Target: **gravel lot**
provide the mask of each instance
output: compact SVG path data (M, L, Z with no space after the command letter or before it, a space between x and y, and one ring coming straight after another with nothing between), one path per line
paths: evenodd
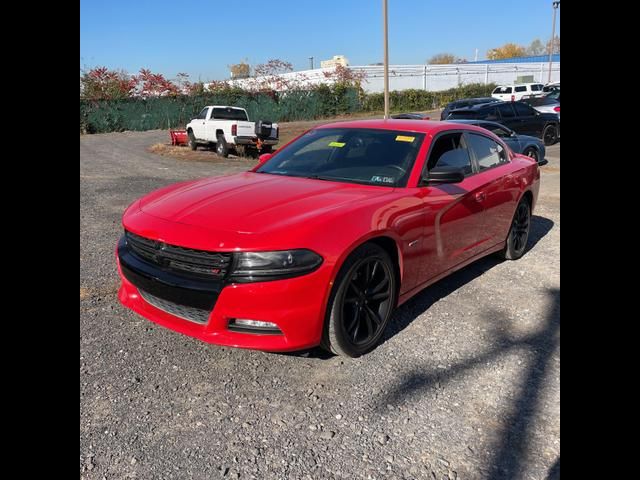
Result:
M217 478L296 479L338 478L343 479L559 479L560 426L559 389L559 241L560 237L559 144L549 148L528 254L516 262L500 262L494 258L485 258L422 292L396 312L383 343L374 352L355 360L331 357L316 350L302 354L272 354L208 345L160 327L119 306L116 296L118 281L114 258L115 243L121 234L120 217L127 204L148 191L176 181L248 169L251 161L240 159L186 161L148 153L148 146L167 141L167 132L155 131L81 136L80 327L80 473L82 479L213 479Z

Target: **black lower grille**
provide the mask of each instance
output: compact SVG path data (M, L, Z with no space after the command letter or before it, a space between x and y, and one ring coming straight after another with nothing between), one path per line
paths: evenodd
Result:
M157 241L140 236L127 231L125 235L127 244L132 252L143 260L167 270L179 273L184 273L202 278L221 279L225 277L231 264L232 254L206 251L186 248Z
M157 308L173 315L196 323L203 324L207 323L210 312L206 310L178 304L155 296L141 289L139 289L140 294L145 301Z

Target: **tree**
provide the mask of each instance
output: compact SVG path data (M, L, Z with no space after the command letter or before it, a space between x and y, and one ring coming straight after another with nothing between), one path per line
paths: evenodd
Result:
M133 77L136 82L136 86L135 90L137 95L143 97L177 95L180 93L178 88L175 84L168 80L161 74L151 72L149 69L141 68L139 74L139 75Z
M245 61L241 61L241 62L237 64L227 65L231 73L231 77L235 79L246 78L250 77L250 68L249 64Z
M533 40L529 46L526 51L527 54L533 56L541 55L545 53L545 47L541 41L539 40L541 39L535 38L537 39ZM546 50L548 53L548 48Z
M366 80L366 73L359 71L355 71L347 67L337 64L334 69L323 72L324 78L331 80L334 84L346 87L360 87L362 82Z
M428 64L451 64L456 63L456 58L453 54L445 53L441 53L433 56L428 60Z
M188 74L184 73L178 73L176 77L177 77L178 88L180 93L188 95L201 95L205 93L205 87L203 82L199 81L194 83L190 82Z
M136 87L136 79L122 70L110 70L105 67L95 67L87 71L83 71L81 78L81 98L92 99L119 99L129 97Z
M492 49L487 52L487 58L491 60L504 59L525 56L526 52L525 48L521 46L517 45L513 43L508 43L500 47Z
M555 39L553 51L554 54L559 54L560 52L560 37L556 34ZM546 45L546 47L545 51L547 54L549 53L550 45L551 40L549 40Z
M293 65L289 62L283 60L277 59L270 59L269 61L263 64L258 64L254 69L255 77L278 75L289 72L293 71Z

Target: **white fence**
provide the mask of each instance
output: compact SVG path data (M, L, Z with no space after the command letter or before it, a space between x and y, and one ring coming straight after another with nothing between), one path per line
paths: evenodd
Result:
M483 83L510 84L515 82L518 76L532 76L535 82L547 83L549 74L549 63L544 61L539 63L497 63L475 64L431 65L389 65L389 90L420 89L430 91L439 91L473 83ZM324 72L331 72L333 68L320 68L281 74L282 79L306 85L332 82L325 77ZM351 70L364 73L366 77L362 85L365 91L369 93L383 91L383 66L350 66ZM250 88L260 81L253 78L228 81L233 85L245 88ZM553 62L551 70L551 82L560 81L560 62Z

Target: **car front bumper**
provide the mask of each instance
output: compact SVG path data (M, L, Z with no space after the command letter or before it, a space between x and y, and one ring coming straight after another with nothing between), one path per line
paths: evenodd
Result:
M207 285L187 282L177 282L158 271L154 274L153 270L142 266L124 249L122 240L116 251L118 270L122 281L118 294L119 302L147 319L167 328L212 344L269 351L293 351L318 346L321 340L331 268L323 264L313 272L299 277L273 281L241 284L220 282L211 282ZM282 334L256 332L249 333L229 330L229 322L233 319L246 319L275 323ZM199 322L184 317L180 312L196 308L198 312L206 312Z

